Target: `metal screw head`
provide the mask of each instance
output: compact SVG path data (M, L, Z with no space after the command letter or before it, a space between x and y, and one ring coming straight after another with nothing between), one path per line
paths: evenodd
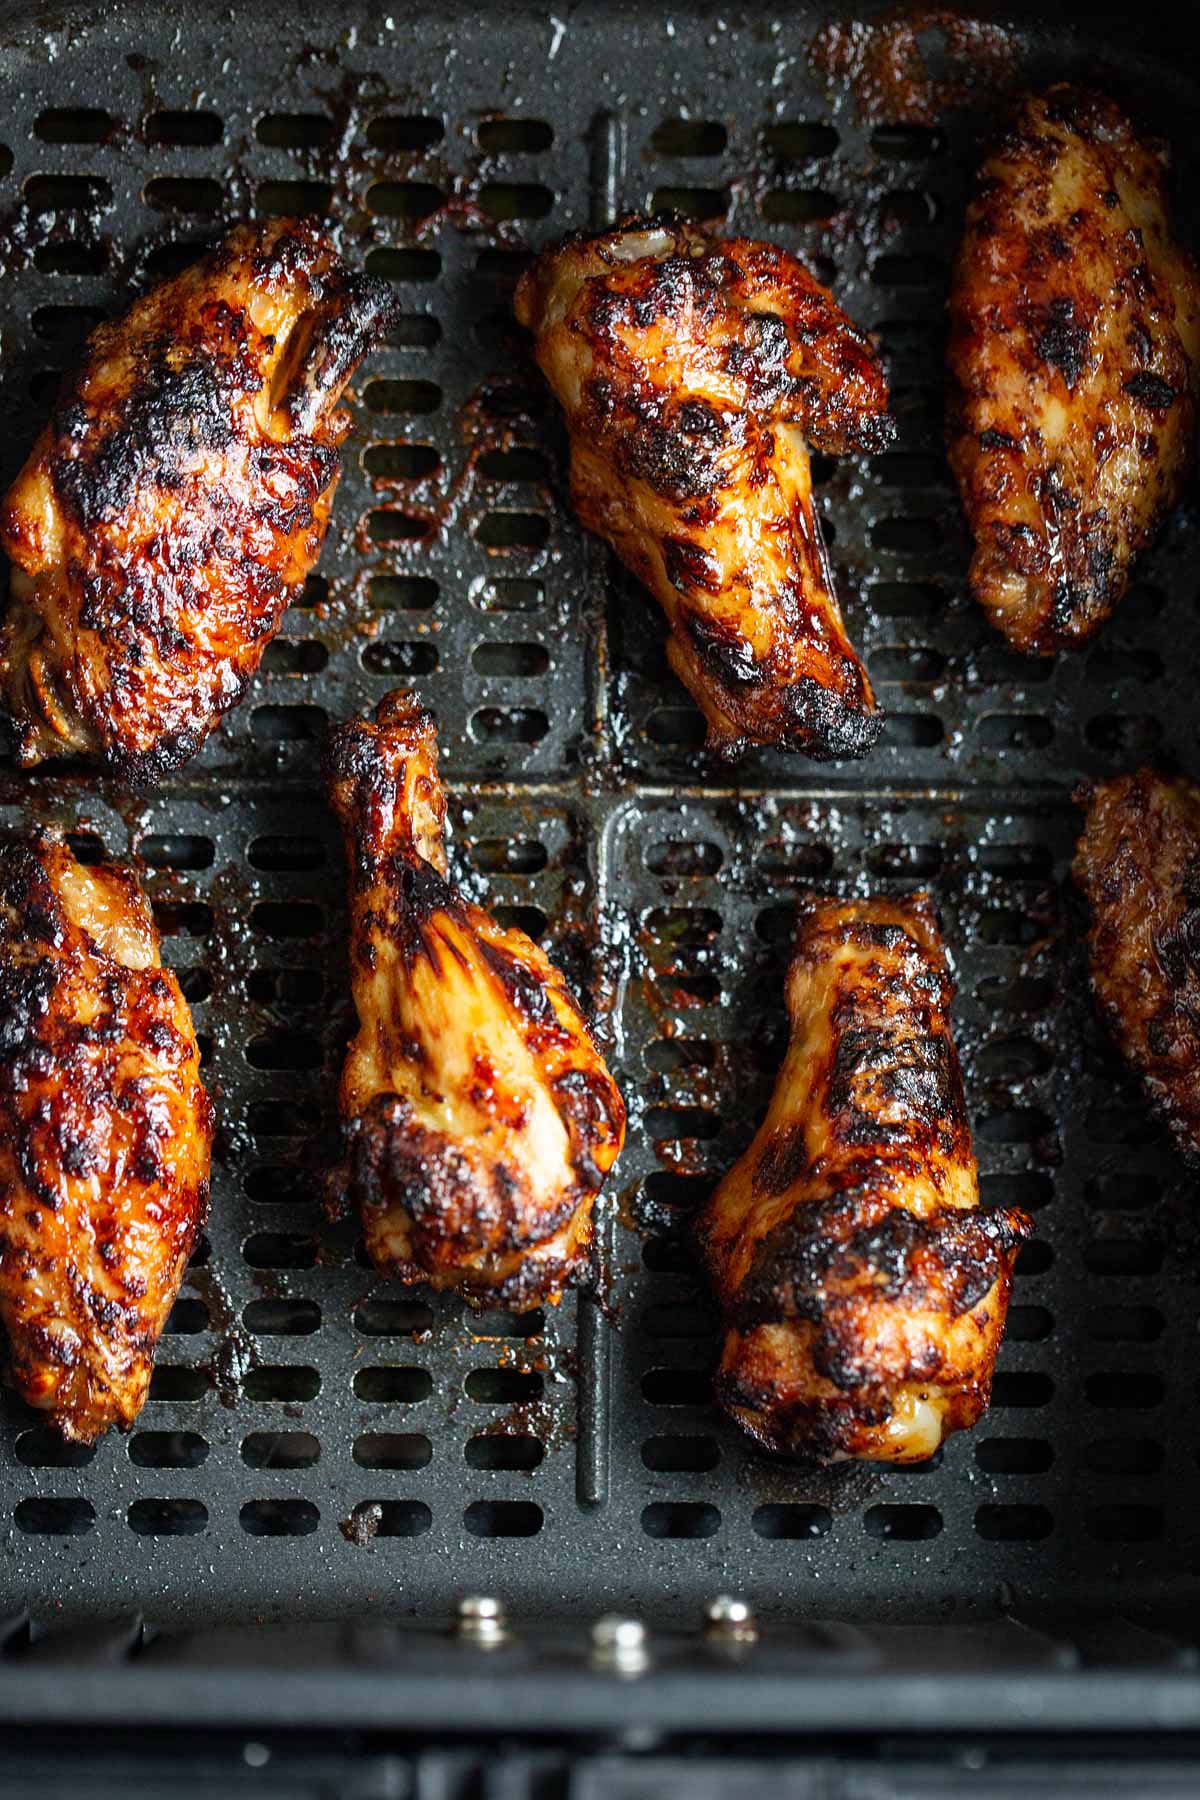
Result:
M734 1596L722 1594L716 1596L707 1603L704 1610L706 1632L711 1637L727 1643L750 1643L758 1637L757 1623L749 1604Z
M466 1595L459 1600L457 1628L460 1637L480 1647L490 1648L504 1642L508 1636L505 1612L501 1601L494 1597L482 1595Z
M591 1629L593 1660L597 1665L621 1674L630 1675L642 1672L649 1664L646 1627L639 1619L609 1613L596 1620Z

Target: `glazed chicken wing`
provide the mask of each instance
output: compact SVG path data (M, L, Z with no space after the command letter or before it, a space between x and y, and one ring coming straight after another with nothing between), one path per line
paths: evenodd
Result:
M150 907L132 872L108 866L84 867L54 835L37 834L0 847L0 1319L8 1335L10 1380L27 1402L49 1412L64 1436L88 1443L113 1424L128 1430L145 1402L157 1344L207 1212L213 1115L199 1075L199 1053L190 1013L173 972L163 967Z
M633 219L598 237L570 237L524 276L515 296L518 320L535 333L537 360L564 408L571 435L571 493L582 523L606 539L661 603L670 626L669 661L707 716L710 744L730 751L750 742L799 750L819 759L862 755L876 741L882 723L867 676L844 630L812 491L808 446L832 453L879 450L892 439L885 380L872 347L798 261L770 244L711 238L684 224Z
M1189 780L1144 769L1097 786L1090 794L1084 826L1074 862L1074 875L1091 911L1089 947L1092 986L1103 1018L1125 1059L1140 1076L1156 1108L1185 1152L1200 1153L1200 786Z
M558 1297L562 1287L588 1261L594 1200L624 1141L625 1113L621 1097L560 974L523 931L502 929L483 909L466 901L448 879L443 837L445 799L438 776L435 722L409 692L396 691L379 703L373 721L354 720L334 731L329 758L331 793L344 830L351 880L351 973L359 1026L342 1074L341 1107L347 1130L350 1188L361 1209L370 1258L385 1275L463 1292L469 1299L527 1307Z
M1153 537L1182 492L1193 462L1200 369L1200 283L1192 261L1170 236L1163 151L1142 139L1114 104L1095 94L1060 85L1023 102L1006 136L982 170L950 296L948 437L950 458L975 542L970 571L971 590L994 624L1022 651L1046 654L1080 645L1111 614L1126 590L1134 557Z
M144 785L186 761L244 691L291 598L315 563L326 531L349 417L338 405L344 386L393 315L393 295L381 280L349 272L318 227L303 220L238 227L210 256L140 299L122 319L99 326L2 508L0 540L12 562L12 598L0 634L0 695L12 721L20 760L27 765L67 753L92 753L118 775Z
M803 902L787 989L792 1039L767 1114L752 1144L716 1189L700 1220L701 1238L728 1329L717 1382L720 1401L751 1436L768 1449L829 1462L852 1458L905 1462L926 1459L948 1433L974 1424L988 1404L1017 1250L1030 1222L1017 1210L982 1212L961 1074L948 1014L953 991L932 900L922 893L907 899Z

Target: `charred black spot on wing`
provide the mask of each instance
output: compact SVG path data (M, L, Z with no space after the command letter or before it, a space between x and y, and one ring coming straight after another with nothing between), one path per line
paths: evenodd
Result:
M872 455L884 451L894 443L898 429L896 421L883 407L883 398L876 410L853 403L847 385L827 382L815 377L797 376L794 382L794 393L802 405L802 428L812 447L827 453Z
M598 336L610 339L624 326L643 332L657 325L675 319L689 302L701 309L712 303L713 289L696 259L686 255L671 254L659 260L651 260L641 265L639 285L635 290L615 289L602 280L590 284L587 300L588 323Z
M832 1114L839 1115L838 1134L848 1144L899 1141L914 1136L913 1126L964 1128L967 1119L959 1061L946 1034L921 1030L919 1021L910 1015L889 1026L853 1025L838 1033L828 1091L828 1106ZM882 1117L884 1110L897 1116L889 1122Z
M591 1152L594 1145L607 1143L620 1135L625 1123L625 1108L620 1094L603 1064L574 1067L556 1080L553 1089L560 1114L577 1135L576 1172L585 1191L598 1192L606 1173L597 1166Z
M724 361L727 370L745 381L751 402L755 409L769 416L779 408L781 403L802 391L803 383L790 373L787 366L791 348L788 327L781 318L771 312L752 312L743 316L743 338L732 341L725 350Z
M462 921L464 910L462 898L452 883L418 855L401 849L393 856L390 867L390 882L393 894L387 917L379 921L379 928L393 940L401 956L410 965L423 957L437 970L446 954L464 966L468 959L457 941L435 928L439 919Z
M733 431L740 435L737 421L727 421L704 401L687 401L665 420L645 414L633 396L629 404L634 417L632 427L617 438L615 449L618 465L632 477L646 481L656 492L680 505L707 497L722 486L723 472L716 453ZM591 384L598 415L612 408L612 385L598 380Z
M0 950L19 943L44 947L45 954L16 956L0 953L0 1090L21 1094L32 1076L52 1074L55 1062L43 1041L62 974L59 956L68 928L60 902L49 879L44 857L55 850L54 841L38 833L6 842L0 855L0 902L11 911L11 919L0 926Z
M1154 947L1169 987L1180 993L1190 988L1200 975L1200 906L1193 900L1176 920L1169 922L1154 938ZM1187 898L1187 876L1182 891Z
M722 571L714 556L699 542L684 537L668 537L663 540L662 549L665 571L673 587L685 594L698 590L715 596L722 591L723 583Z
M740 1328L797 1318L822 1326L859 1302L935 1311L952 1320L972 1310L1009 1270L1017 1248L1032 1229L1030 1220L1015 1210L985 1212L945 1206L922 1218L866 1187L852 1186L800 1208L759 1243L750 1271L734 1297L731 1317Z
M849 694L823 685L810 677L800 677L780 694L783 719L782 741L799 745L815 762L860 758L869 752L881 734L885 720L883 710L870 704L865 695L861 671L846 667Z
M1087 571L1093 585L1096 600L1104 601L1113 596L1116 584L1114 576L1114 551L1112 546L1101 534L1105 525L1103 512L1092 514L1089 523L1096 534L1089 545L1087 555Z
M496 1228L496 1193L488 1210L488 1189L481 1189L481 1175L461 1146L419 1122L408 1099L388 1091L374 1095L360 1114L346 1123L346 1134L352 1190L365 1216L374 1214L386 1219L402 1213L412 1230L413 1256L417 1267L429 1273L437 1264L439 1250L461 1238L468 1247L477 1249Z
M256 280L266 285L302 283L318 293L322 282L318 273L326 259L327 242L319 225L311 220L299 218L264 222L257 225L245 225L235 228L211 254L214 267L233 268L242 257L247 258Z
M735 627L709 615L688 609L681 614L681 626L703 666L716 681L730 687L756 688L765 685L770 672L757 661L753 648ZM675 560L675 540L668 540L666 547L670 566ZM677 586L682 584L672 576Z
M1164 412L1169 409L1178 396L1177 391L1164 379L1150 372L1140 372L1123 382L1123 389L1135 399L1152 410Z
M46 875L43 853L52 840L38 831L20 834L4 833L0 838L0 903L12 909L26 934L52 941L61 926L61 908Z
M1087 356L1089 336L1087 324L1076 319L1074 301L1066 296L1051 300L1040 322L1035 325L1034 347L1039 358L1059 370L1068 389L1073 390L1082 372Z
M528 1023L537 1027L557 1029L558 1018L545 982L523 961L484 936L478 938L478 949L482 962L490 969L517 1013Z
M58 964L48 957L29 962L5 962L0 968L0 1057L4 1058L0 1079L6 1086L21 1079L28 1058L38 1043L38 1025L45 1018L58 981Z
M367 353L394 325L401 313L401 303L388 283L377 277L355 272L329 283L318 302L295 328L288 343L278 386L291 430L298 433L310 433L335 403Z
M1047 627L1040 632L1037 641L1051 647L1062 637L1066 636L1082 610L1086 607L1089 597L1087 589L1073 584L1065 578L1060 578L1054 585Z
M346 1138L353 1193L365 1214L386 1218L400 1212L411 1226L413 1263L427 1275L450 1261L460 1262L526 1251L555 1237L573 1217L580 1195L568 1188L553 1205L534 1195L524 1172L471 1155L467 1147L418 1121L409 1100L390 1092L377 1093L358 1116L346 1123Z
M904 925L892 920L864 916L851 918L846 924L844 932L846 940L858 947L876 949L889 952L902 952L913 944L912 937ZM852 1016L858 1003L852 994L845 997L846 1016Z
M699 398L685 399L679 407L677 416L679 429L694 439L713 445L720 445L729 436L730 422L706 401Z
M783 320L774 313L757 311L749 315L746 326L758 362L765 368L785 364L791 349L788 329Z
M148 792L158 787L165 777L175 772L197 753L207 735L204 727L186 727L155 740L146 750L132 750L119 740L111 740L101 745L99 753L102 764L121 784L134 792ZM222 713L237 703L246 685L244 677L233 678L218 710Z
M437 913L461 910L461 901L454 886L426 861L418 857L397 857L396 862L398 891L405 907L416 921L425 921Z
M979 434L979 445L984 450L994 450L999 449L1014 450L1018 447L1017 440L1005 432L989 427Z
M769 1141L760 1157L753 1176L753 1186L756 1193L767 1195L777 1195L785 1193L807 1173L810 1167L804 1123L797 1123L782 1129Z
M313 527L317 502L337 480L340 472L340 454L335 444L294 438L289 444L263 443L253 448L248 459L250 470L257 477L251 515L282 535L290 535Z
M1069 522L1066 516L1078 512L1081 499L1066 486L1066 472L1062 463L1057 460L1050 464L1043 475L1031 484L1043 502L1049 517L1059 526Z
M889 412L856 412L846 423L846 447L848 451L863 455L874 455L887 450L897 439L899 428L896 420Z
M326 742L324 757L324 772L327 783L331 788L344 783L354 787L375 777L378 769L379 759L375 733L360 720L355 719L331 729Z
M204 455L222 455L235 439L232 411L236 398L245 391L246 373L229 358L202 347L179 359L166 335L140 350L136 383L112 428L106 429L82 398L96 373L89 362L77 376L55 415L52 429L59 447L51 463L55 484L69 510L89 530L127 510L148 483L169 489L180 487Z
M461 1209L463 1197L472 1193L472 1170L466 1157L452 1142L424 1128L415 1118L410 1101L390 1091L375 1094L360 1114L347 1122L348 1156L354 1193L364 1211L386 1214L400 1207L415 1228L431 1227L435 1238L445 1235L447 1218Z

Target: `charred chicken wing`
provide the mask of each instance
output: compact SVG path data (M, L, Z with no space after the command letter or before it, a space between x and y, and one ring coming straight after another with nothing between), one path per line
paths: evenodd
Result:
M1024 101L1006 135L981 172L950 296L948 451L975 541L969 584L992 622L1023 652L1050 653L1080 645L1111 614L1127 588L1132 563L1179 499L1193 462L1200 355L1200 285L1194 263L1170 236L1164 155L1107 99L1064 85Z
M114 1424L128 1430L146 1400L155 1349L207 1212L212 1124L191 1016L173 972L163 967L150 907L132 872L108 866L81 867L65 843L46 833L0 846L0 1318L8 1336L10 1380L27 1402L48 1411L65 1437L88 1442Z
M1073 872L1091 912L1089 947L1092 986L1102 1015L1121 1053L1140 1077L1183 1151L1200 1154L1200 786L1145 769L1102 784L1091 792Z
M526 1307L557 1298L564 1283L584 1267L591 1243L593 1202L623 1143L626 1113L619 1093L560 974L523 931L502 928L449 881L443 838L445 799L438 775L435 721L408 692L396 691L381 702L373 720L353 720L334 732L328 757L332 798L344 830L351 880L352 978L359 1026L342 1074L341 1106L347 1134L350 1189L362 1212L368 1251L377 1269L400 1280L454 1289L471 1298Z
M766 1116L751 1146L717 1188L700 1220L701 1237L728 1329L717 1382L720 1401L752 1437L769 1449L826 1461L860 1458L908 1463L929 1457L948 1433L974 1424L986 1407L1006 1313L1015 1256L1030 1223L1018 1210L982 1212L961 1074L948 1014L953 991L932 900L920 893L906 900L810 900L802 905L787 989L792 1039Z
M89 753L125 779L147 784L188 759L240 695L320 550L339 473L339 448L350 422L338 403L346 383L389 322L395 302L382 280L349 272L318 227L302 220L238 227L210 256L140 299L122 319L99 326L3 506L0 539L12 563L12 597L0 634L0 691L25 765L66 753Z
M868 340L797 260L768 243L712 238L685 224L632 218L603 236L568 238L523 277L516 295L517 319L535 333L537 360L564 408L571 437L571 489L581 522L607 540L661 603L670 626L669 661L707 716L710 744L730 751L750 742L796 749L821 759L862 755L875 742L882 723L865 670L846 636L812 493L809 446L832 453L879 450L892 439L885 378Z

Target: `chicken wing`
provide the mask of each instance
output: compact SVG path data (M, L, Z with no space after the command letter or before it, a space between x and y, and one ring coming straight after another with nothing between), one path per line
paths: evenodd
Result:
M905 1462L926 1459L949 1432L973 1425L987 1406L1018 1245L1031 1227L1019 1210L982 1212L961 1074L948 1014L953 991L932 900L921 893L904 900L811 899L802 904L787 991L792 1038L766 1117L750 1147L717 1188L700 1219L700 1236L728 1328L716 1387L722 1404L752 1437L768 1448L828 1462L852 1458Z
M239 697L257 667L288 603L316 561L326 532L349 416L337 406L346 383L393 316L395 302L385 282L349 271L314 223L284 220L235 229L210 256L140 299L122 319L99 326L5 501L0 518L0 539L13 564L11 602L0 633L0 695L13 723L19 759L28 766L67 753L92 753L120 777L145 785L186 761Z
M373 721L353 720L333 732L329 756L330 792L344 832L350 869L352 978L359 1025L341 1077L341 1105L348 1143L349 1186L362 1211L368 1252L379 1270L398 1279L457 1290L473 1300L527 1307L557 1298L564 1283L584 1267L590 1249L594 1200L623 1143L626 1115L621 1097L560 974L523 931L502 929L483 909L465 900L448 878L443 836L445 801L438 775L435 722L408 691L395 691L378 704Z
M1200 283L1192 260L1170 237L1164 152L1139 136L1114 103L1093 93L1061 85L1023 102L1007 134L981 171L950 293L948 452L975 542L970 569L970 589L993 623L1022 651L1046 654L1082 644L1111 613L1126 591L1135 554L1150 542L1180 496L1193 462L1200 351Z
M1092 789L1072 872L1092 914L1088 940L1092 987L1106 1024L1125 1059L1140 1076L1156 1108L1185 1152L1200 1153L1200 786L1184 777L1170 778L1147 767Z
M680 223L630 218L610 233L569 239L540 258L516 289L516 317L536 335L536 358L565 410L571 437L571 487L583 524L606 539L663 606L670 628L668 659L707 717L710 744L729 752L749 743L795 748L819 759L864 755L883 724L865 671L846 636L813 498L808 446L832 453L879 450L892 439L884 374L868 341L798 261L772 245L740 239L718 240Z
M0 848L0 1315L9 1343L9 1379L28 1403L49 1411L64 1437L89 1442L113 1424L128 1430L146 1400L155 1349L208 1209L212 1111L200 1078L198 1049L190 1013L173 972L162 966L150 906L131 870L81 866L61 839L39 832Z

